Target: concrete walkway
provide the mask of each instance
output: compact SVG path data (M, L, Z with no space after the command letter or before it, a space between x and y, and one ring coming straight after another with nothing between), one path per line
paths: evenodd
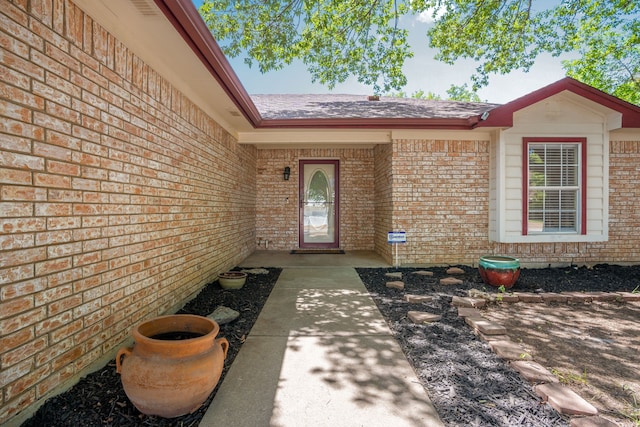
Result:
M274 254L258 253L241 265L248 267L280 266L289 262L302 265L284 268L270 296L201 423L200 427L224 427L363 426L442 426L441 422L426 393L352 266L322 266L332 257L340 257L336 264L354 264L362 266L387 266L381 261L365 256L359 259L342 255L292 255L278 254L283 260L265 264L261 257L270 257ZM309 257L305 263L299 257Z

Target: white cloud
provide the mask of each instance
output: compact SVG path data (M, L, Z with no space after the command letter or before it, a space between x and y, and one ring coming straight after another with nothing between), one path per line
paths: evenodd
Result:
M436 14L435 11L436 12L434 8L430 8L426 10L417 15L417 20L424 23L431 24L444 15L445 11L441 8ZM434 13L435 13L435 17L434 18Z

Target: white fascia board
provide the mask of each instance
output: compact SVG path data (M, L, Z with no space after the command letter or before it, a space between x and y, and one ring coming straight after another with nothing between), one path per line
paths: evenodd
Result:
M491 138L491 129L473 130L466 131L464 130L421 130L417 129L413 130L409 129L405 130L401 129L391 131L391 136L392 140L452 140L475 141L484 140L489 141Z
M310 129L306 130L259 130L252 132L239 132L237 141L241 144L247 144L254 145L258 148L282 148L317 147L334 148L332 147L343 148L355 147L364 148L370 148L379 144L387 144L391 142L391 133L385 130L375 131L346 130L342 131L338 131L323 129Z

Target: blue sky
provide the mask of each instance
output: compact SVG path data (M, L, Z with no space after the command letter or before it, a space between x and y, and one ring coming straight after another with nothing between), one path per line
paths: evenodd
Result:
M414 51L414 57L406 61L404 71L409 84L402 90L408 94L421 90L438 94L445 98L447 89L453 84L458 85L470 83L469 79L475 68L475 62L463 59L452 66L433 59L436 51L429 48L426 33L428 25L428 19L411 18L407 25L410 29L409 41ZM304 65L298 62L282 70L261 74L255 65L251 69L244 63L242 57L228 59L243 85L249 94L318 93L355 94L372 95L371 88L358 83L356 79L352 78L330 90L326 86L311 83L311 78ZM565 77L565 72L562 67L561 60L568 57L555 58L548 55L539 56L537 63L527 73L515 71L507 75L492 76L489 81L489 85L478 92L481 100L496 103L506 103ZM199 7L203 0L193 0L195 6Z

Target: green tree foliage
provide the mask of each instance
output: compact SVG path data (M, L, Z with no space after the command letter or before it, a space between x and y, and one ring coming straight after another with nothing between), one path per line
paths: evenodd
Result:
M452 64L459 58L473 59L479 64L471 79L474 91L487 84L490 75L508 73L514 69L528 71L540 54L546 52L556 56L566 52L578 52L579 58L565 63L568 74L584 82L634 103L640 104L640 0L558 0L551 2L524 0L205 0L199 11L227 55L234 57L244 54L249 65L257 63L261 72L279 69L298 58L305 63L313 79L331 88L353 75L362 83L373 87L375 93L398 91L407 83L402 70L405 60L414 55L407 41L407 30L398 25L401 17L430 12L435 21L428 31L428 44L438 49L437 59Z

